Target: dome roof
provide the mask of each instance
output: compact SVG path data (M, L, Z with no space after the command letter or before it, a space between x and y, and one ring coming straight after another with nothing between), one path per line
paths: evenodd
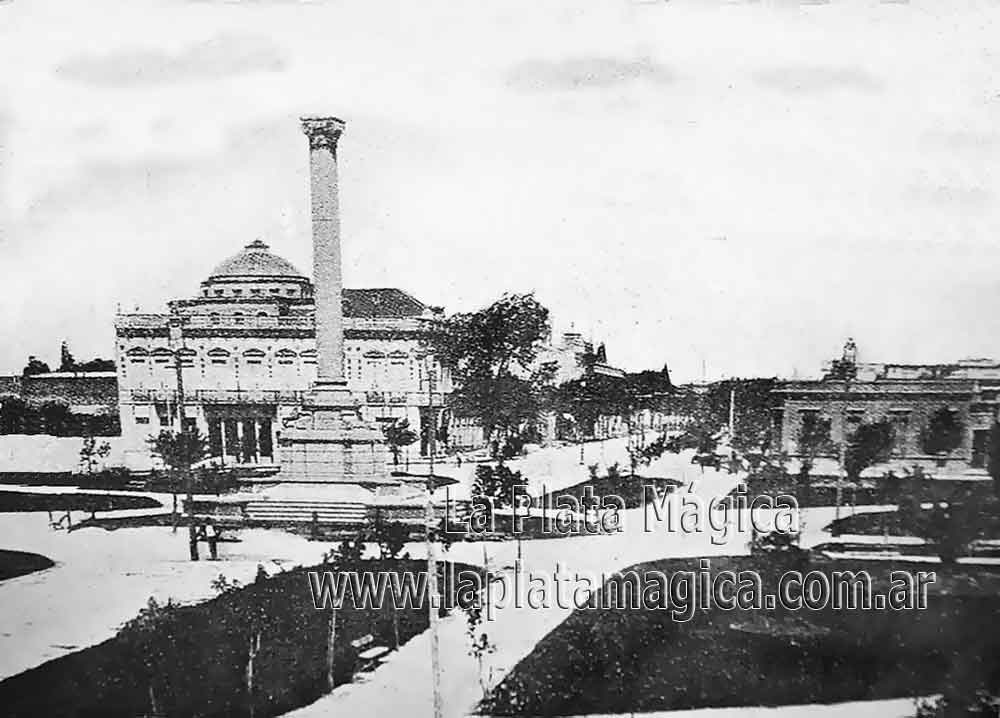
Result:
M268 245L258 239L246 246L241 252L228 258L214 269L209 277L209 281L223 279L246 278L269 278L280 277L306 280L305 276L288 261L270 252Z

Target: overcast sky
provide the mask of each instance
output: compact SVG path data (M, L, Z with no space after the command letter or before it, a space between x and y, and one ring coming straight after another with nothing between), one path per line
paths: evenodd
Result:
M631 368L670 366L677 380L722 376L810 374L854 335L863 361L935 361L1000 354L1000 43L1000 2L740 2L530 0L147 2L0 0L0 304L0 372L19 371L30 353L57 363L59 342L68 339L77 358L112 355L114 309L160 311L168 299L192 295L214 265L258 237L302 269L309 270L307 143L296 122L300 114L335 114L348 121L340 152L346 286L396 286L450 311L477 308L507 291L535 291L562 331L570 325L607 343L610 361Z

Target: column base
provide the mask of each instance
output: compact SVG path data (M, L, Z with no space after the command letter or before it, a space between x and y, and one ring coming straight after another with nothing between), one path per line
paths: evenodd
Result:
M353 399L345 384L317 384L308 393L301 409L297 415L286 420L279 438L278 456L281 469L275 479L280 482L313 483L380 483L388 481L389 450L382 431L378 424L365 421L361 416L359 404Z
M360 415L360 405L349 389L346 381L317 380L303 397L303 404L308 407L325 408L336 408L351 409Z

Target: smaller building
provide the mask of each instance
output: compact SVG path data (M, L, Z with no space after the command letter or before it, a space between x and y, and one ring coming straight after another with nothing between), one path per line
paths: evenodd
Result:
M831 444L838 447L863 423L889 421L893 429L890 469L898 472L919 467L934 475L985 475L990 431L1000 409L1000 362L988 359L968 359L949 364L896 364L858 363L853 342L849 342L842 358L830 363L821 379L781 382L774 391L778 402L773 417L775 435L781 436L781 449L793 457L802 457L800 441L804 424L829 419ZM934 417L947 413L959 436L954 449L938 454L928 453L926 439Z
M29 434L48 433L56 435L80 435L84 433L105 436L114 436L120 434L118 415L118 386L116 372L56 372L0 377L0 434Z

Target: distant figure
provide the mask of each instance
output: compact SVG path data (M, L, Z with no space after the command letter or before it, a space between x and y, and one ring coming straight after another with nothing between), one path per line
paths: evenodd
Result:
M218 545L219 535L213 524L208 524L205 528L205 538L209 546L211 560L218 560Z

